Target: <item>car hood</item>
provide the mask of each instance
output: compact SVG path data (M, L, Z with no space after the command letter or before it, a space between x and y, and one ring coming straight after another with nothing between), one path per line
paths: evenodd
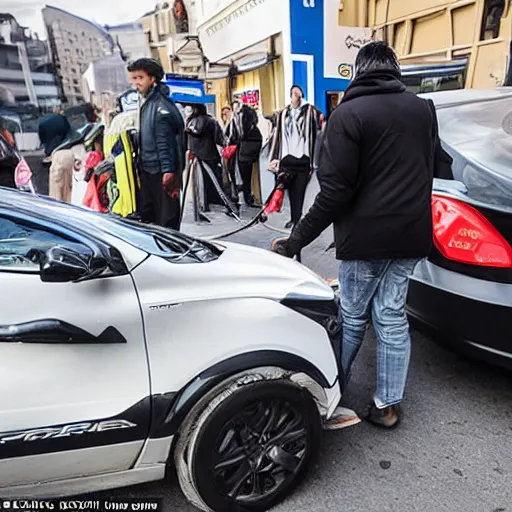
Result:
M312 300L333 300L334 293L330 286L319 276L300 263L265 250L232 243L215 244L222 249L222 254L215 260L203 263L183 263L173 262L157 256L151 256L133 272L139 285L150 290L155 304L176 300L180 302L240 298L264 298L276 300L287 298L300 298Z
M233 282L234 286L251 287L252 291L251 295L258 294L267 296L272 295L276 298L280 298L297 296L328 300L333 298L333 292L329 285L317 274L297 261L278 255L270 251L249 246L232 243L221 243L225 249L222 256L216 262L222 275L226 272L225 280Z

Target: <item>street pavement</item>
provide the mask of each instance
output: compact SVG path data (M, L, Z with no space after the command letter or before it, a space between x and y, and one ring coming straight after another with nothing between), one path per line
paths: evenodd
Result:
M399 428L391 432L383 431L364 423L343 431L326 433L323 447L315 467L306 481L289 499L273 510L280 512L392 512L512 512L512 374L449 352L418 332L412 331L413 350L403 422ZM343 398L343 404L360 412L371 401L375 377L375 337L371 329L354 369L353 378ZM187 503L178 486L175 475L171 473L165 481L109 492L104 496L150 498L163 498L164 511L194 512L194 508ZM219 208L211 214L212 224L194 224L191 204L187 205L184 220L183 231L198 237L209 237L234 230L250 219L258 210L243 209L241 223L227 216ZM225 240L268 249L273 239L282 235L290 213L286 204L282 213L271 217L267 224L253 227ZM303 262L323 277L337 277L337 265L332 251L326 252L332 238L329 230L303 252ZM30 155L35 169L40 155Z
M288 499L274 510L278 512L398 512L512 512L512 374L449 352L418 332L412 331L413 351L402 425L394 431L382 431L364 422L354 427L342 431L326 433L322 450L317 463L306 482ZM372 400L376 369L374 332L370 330L355 367L353 377L343 399L345 405L360 411ZM107 496L147 498L163 498L164 511L194 512L194 508L187 503L181 493L175 476L171 473L165 481L109 492ZM324 277L337 277L337 267L332 251L325 252L331 238L328 232L304 251L302 262ZM222 213L214 213L212 225L193 225L188 211L183 231L196 235L209 236L231 230L239 224ZM227 240L267 248L278 233L260 225ZM273 217L268 223L275 228L282 229L287 220L287 208L284 212ZM250 218L251 211L246 211L243 218Z

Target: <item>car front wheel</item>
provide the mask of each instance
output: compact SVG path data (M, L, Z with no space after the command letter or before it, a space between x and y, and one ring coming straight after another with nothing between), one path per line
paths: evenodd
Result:
M286 380L253 382L242 386L232 386L214 398L199 416L189 439L187 450L187 463L190 480L203 509L217 511L266 511L287 497L305 476L319 450L322 432L320 414L313 398L307 390Z

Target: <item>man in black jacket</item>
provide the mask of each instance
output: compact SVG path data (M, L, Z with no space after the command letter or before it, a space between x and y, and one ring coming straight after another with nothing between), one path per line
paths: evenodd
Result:
M288 256L296 255L333 223L337 259L341 260L340 273L341 304L343 324L342 365L346 379L363 340L371 316L377 335L377 388L367 419L380 426L393 427L399 422L398 405L403 400L410 355L410 335L405 309L408 279L418 261L429 254L432 242L431 194L434 175L437 135L437 118L428 102L407 91L401 81L400 66L394 51L383 41L369 43L361 49L356 60L356 76L328 123L321 155L319 173L320 191L311 209L296 228L282 250Z
M180 226L180 200L181 178L185 163L184 136L184 121L177 107L169 97L168 87L160 82L164 76L164 70L156 60L144 58L134 61L128 68L133 83L141 95L139 152L138 161L140 184L140 213L142 220L178 230Z

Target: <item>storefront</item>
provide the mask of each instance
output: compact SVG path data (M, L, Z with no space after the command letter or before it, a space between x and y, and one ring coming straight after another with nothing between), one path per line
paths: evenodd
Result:
M282 0L244 0L232 2L212 18L203 22L198 28L199 36L204 53L209 62L206 78L210 85L209 92L218 98L218 116L222 107L230 104L234 101L245 103L256 109L262 115L269 115L285 105L285 68L284 63L291 53L285 44L289 39L289 3Z
M304 89L307 99L328 115L337 105L341 99L352 78L355 58L360 47L371 40L372 32L370 28L348 27L340 26L338 22L340 7L340 0L305 0L301 2L290 0L291 43L293 74L293 82L299 84Z
M339 102L352 77L355 58L360 47L371 39L372 31L366 28L340 26L338 22L340 5L339 0L225 0L214 17L200 23L198 30L204 53L210 63L207 79L211 84L210 92L217 96L219 109L236 99L240 99L258 109L265 116L285 107L289 100L289 91L292 84L299 84L305 92L306 99L328 115Z

